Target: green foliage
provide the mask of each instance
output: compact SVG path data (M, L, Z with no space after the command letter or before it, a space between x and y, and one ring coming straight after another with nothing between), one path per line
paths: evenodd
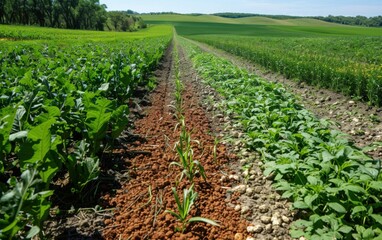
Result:
M194 178L198 173L206 182L206 177L204 168L199 161L193 159L193 151L191 143L191 137L189 132L187 132L184 119L181 119L181 127L180 138L179 142L177 142L175 147L180 161L178 162L171 162L169 166L174 165L181 167L182 171L180 176L179 183L185 175L192 184L194 182Z
M84 187L91 181L97 179L100 171L99 164L99 159L95 156L89 157L89 148L90 144L85 142L85 139L76 144L73 152L68 156L66 165L69 172L69 176L73 186L72 189L73 192L81 192Z
M61 0L54 1L50 0L30 1L14 0L3 0L0 4L0 24L13 24L36 25L54 27L63 27L73 29L92 29L103 30L106 19L107 12L106 11L106 5L100 4L99 0L79 0L75 1Z
M0 175L4 170L5 158L6 154L9 154L11 150L11 146L9 141L9 137L11 133L12 128L14 119L16 113L16 109L10 106L8 106L0 109Z
M220 226L214 221L206 218L200 217L189 217L190 212L198 196L198 195L193 189L194 186L193 183L189 189L183 189L183 198L182 200L180 199L178 194L176 188L173 187L172 190L176 203L178 212L175 212L171 210L166 210L165 212L169 213L174 216L177 220L181 222L182 226L179 230L183 233L187 227L188 224L192 222L204 222L211 225L216 226Z
M92 148L92 155L96 155L101 147L101 140L105 138L108 124L112 116L112 101L102 98L98 98L95 103L91 102L85 103L85 108L86 114L85 125L87 130L87 134L88 140Z
M372 159L348 142L345 135L335 130L330 130L331 124L324 120L319 120L297 103L296 98L280 85L268 82L260 78L234 66L229 62L211 55L203 53L185 40L182 40L198 71L206 83L215 88L226 99L228 111L233 111L240 117L240 121L248 135L248 146L261 154L264 165L264 174L274 176L274 187L283 193L282 197L290 199L293 203L293 208L306 211L308 218L296 221L292 226L291 234L294 239L303 236L308 239L348 239L352 238L365 239L371 239L381 234L382 228L381 205L382 176L380 172L380 161Z
M108 20L106 23L106 27L110 30L119 31L135 31L138 29L142 28L146 28L147 26L140 17L132 15L129 15L129 13L124 11L109 11L107 12Z
M8 180L9 187L9 191L0 191L0 201L1 205L0 210L0 239L10 239L14 237L18 234L18 231L24 229L27 223L31 225L31 226L27 234L27 238L31 238L40 232L42 221L48 216L50 205L48 197L53 194L53 191L44 191L41 187L41 180L39 179L37 170L32 167L23 172L20 177L20 182L14 176Z
M307 38L284 38L227 36L197 36L192 38L211 45L247 59L259 64L270 70L284 74L286 77L303 81L309 84L331 89L342 93L346 95L358 97L375 105L382 105L382 68L380 67L382 62L381 53L381 37L355 37L353 33L351 36L343 37L336 37L334 41L333 37L315 38L312 35ZM313 27L312 29L306 31L315 31Z
M150 75L162 56L171 38L171 30L167 27L157 27L132 35L128 39L126 34L121 35L115 34L112 38L108 33L94 35L94 32L73 32L40 28L32 35L33 28L20 27L27 30L24 34L30 34L31 38L48 35L58 41L66 40L66 45L52 41L39 41L12 43L6 41L0 47L0 81L3 86L0 91L0 178L5 180L0 181L0 239L31 238L40 233L40 228L49 211L50 206L49 197L53 192L49 190L52 180L58 171L68 172L71 190L79 195L90 182L99 177L102 154L129 124L129 108L127 104L138 87L145 86ZM11 29L6 27L5 33L15 37L20 26ZM0 35L4 33L2 27Z

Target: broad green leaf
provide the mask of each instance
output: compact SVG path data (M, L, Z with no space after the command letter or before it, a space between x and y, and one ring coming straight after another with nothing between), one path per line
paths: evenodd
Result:
M336 202L330 202L326 204L328 205L328 206L334 210L339 213L346 213L347 211L342 205Z
M39 125L31 129L28 133L28 140L22 145L19 153L20 163L22 168L29 163L35 163L44 160L47 154L51 148L51 139L50 128L55 122L54 118L50 120Z
M350 191L357 193L365 193L364 187L363 189L361 186L353 184L347 184L341 187L343 188Z
M50 119L54 119L56 120L61 114L61 112L59 108L55 106L43 106L43 108L45 111L46 112L42 113L36 118L38 122L42 123L48 121L52 120Z
M374 231L370 228L366 229L366 230L362 232L362 239L365 240L373 239L375 235L374 236Z
M312 176L308 176L307 179L309 183L313 185L317 185L318 183L318 179L316 177Z
M2 160L4 152L5 153L9 153L11 150L9 142L9 136L10 136L17 109L10 106L9 107L1 108L0 111L0 160L2 163L3 159Z
M91 103L87 109L86 124L90 138L94 140L102 139L105 136L106 132L106 128L112 114L111 111L112 103L111 101L104 98L98 98L95 105Z
M293 207L299 209L306 209L310 207L305 203L306 202L301 201L297 201L293 203Z
M382 181L371 181L369 187L370 185L370 188L381 191L382 189Z
M352 211L352 215L354 215L360 212L367 212L367 208L364 206L357 206L353 208Z
M313 201L317 199L318 198L318 194L312 194L314 195L309 195L305 196L304 201L309 208L312 208L312 205Z
M123 130L125 130L129 122L129 118L128 113L129 115L129 109L127 105L121 105L123 106L119 106L115 111L113 111L111 119L112 119L112 137L115 138L119 137Z
M353 228L347 225L345 225L341 226L338 230L338 231L346 234L350 233L353 229Z
M32 69L30 69L30 70L26 72L22 78L22 79L19 80L19 84L22 85L24 85L29 88L32 89L34 88L36 83L33 79L32 73L33 75Z
M376 221L380 224L382 224L382 216L380 215L374 214L369 215Z
M306 235L306 232L302 230L298 229L291 229L290 232L292 238L296 238L297 239L301 237Z
M335 156L334 156L328 152L327 151L323 151L325 152L322 152L322 156L323 162L328 162L335 158Z

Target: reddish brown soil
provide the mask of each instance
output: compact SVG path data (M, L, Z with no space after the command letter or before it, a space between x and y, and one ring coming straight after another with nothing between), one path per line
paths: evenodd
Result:
M168 55L164 63L159 84L151 97L151 106L147 107L145 117L136 121L134 133L140 136L140 140L128 145L124 151L137 153L135 157L124 159L128 162L131 179L115 196L105 196L105 200L116 208L113 217L105 220L106 226L103 231L104 239L232 239L236 238L243 239L246 235L246 222L240 219L240 213L227 205L237 205L237 196L228 194L226 189L236 183L227 180L221 181L223 175L231 174L227 164L231 161L235 160L235 156L229 154L223 145L218 146L216 160L213 156L214 138L211 134L211 123L205 112L199 105L199 100L191 81L185 82L185 90L183 96L183 105L187 128L192 134L192 139L200 142L193 145L195 159L199 160L205 168L207 179L205 183L200 177L195 180L195 189L199 196L190 215L195 216L200 216L214 220L219 223L221 227L215 227L202 223L191 223L183 234L174 230L181 225L175 218L164 211L167 209L176 211L176 204L171 190L179 176L180 171L179 167L168 167L172 161L179 161L173 147L179 138L179 131L175 128L178 122L169 106L173 96L172 61ZM192 185L184 178L177 188L179 195L183 189Z

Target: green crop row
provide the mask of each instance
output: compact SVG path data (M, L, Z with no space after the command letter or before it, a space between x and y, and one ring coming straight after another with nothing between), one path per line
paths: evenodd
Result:
M346 137L340 132L330 129L330 123L324 120L319 120L311 113L298 104L295 97L284 89L281 85L268 82L237 67L227 61L201 51L184 39L181 43L186 47L198 72L205 82L213 87L224 97L229 112L236 113L248 136L248 147L262 154L261 158L264 163L264 174L274 178L274 186L277 190L282 192L282 197L290 199L293 203L293 207L300 210L302 220L295 221L291 229L291 234L294 239L303 236L308 239L380 239L382 232L382 178L380 161L372 159L347 141Z
M331 89L340 92L349 96L357 97L374 105L382 106L382 46L380 37L349 37L305 38L277 38L226 36L203 36L191 37L194 39L206 43L257 63L270 70L284 74L287 78L294 78L312 85Z
M41 224L48 215L51 204L49 198L53 193L49 186L58 172L69 173L70 186L72 191L80 194L87 184L99 176L101 157L104 151L113 147L115 140L129 124L129 103L133 93L139 87L146 87L155 84L149 75L157 65L169 43L172 35L170 27L159 36L153 37L148 32L144 38L132 39L125 35L125 39L113 42L91 41L85 40L66 45L48 42L42 44L21 42L11 47L6 44L0 47L0 80L2 88L0 88L0 239L10 239L15 237L30 238L40 233Z
M127 32L105 32L82 30L72 30L64 29L46 28L30 26L0 25L0 40L2 45L12 45L13 48L15 42L19 45L21 40L28 43L33 41L42 42L48 42L50 45L52 41L57 41L58 44L63 45L74 42L94 42L121 41L125 41L128 39L136 39L158 37L165 35L171 30L172 26L159 25L155 26L135 32L125 33Z

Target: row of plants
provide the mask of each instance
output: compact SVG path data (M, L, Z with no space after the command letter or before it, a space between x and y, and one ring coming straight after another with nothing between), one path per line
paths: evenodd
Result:
M175 145L176 152L179 158L179 162L171 162L169 166L175 166L179 167L181 171L179 175L179 179L176 180L176 186L171 188L175 199L177 210L176 212L172 210L167 210L165 211L175 217L181 224L181 226L174 229L183 233L186 229L188 224L192 222L204 222L216 226L220 226L214 221L203 217L195 216L190 216L190 212L196 201L199 194L194 189L194 178L199 175L206 181L207 180L203 166L199 161L194 159L194 154L192 146L192 142L199 144L196 140L192 140L190 132L187 129L184 115L183 102L183 97L184 86L180 78L180 72L179 65L180 63L177 45L174 45L173 53L175 78L175 90L174 95L175 99L173 107L175 111L175 117L179 120L175 128L180 128L179 140ZM185 176L190 184L189 188L184 188L182 197L181 199L177 191L177 186Z
M90 181L98 178L103 154L111 151L115 141L129 125L129 103L133 93L139 87L149 87L154 85L154 80L149 77L161 58L171 38L171 29L169 28L159 37L151 37L149 31L140 39L130 39L127 34L124 40L109 42L85 40L72 42L72 44L59 44L54 42L36 43L20 43L12 47L5 45L0 48L0 80L2 87L0 91L0 239L31 238L38 234L42 235L41 227L43 222L48 216L51 204L50 197L53 193L51 183L57 180L58 172L62 177L68 172L71 191L79 196Z
M290 231L292 238L304 237L308 239L381 239L382 233L382 185L381 162L368 156L350 142L343 133L331 129L331 123L326 120L320 120L297 103L295 96L289 93L280 85L266 81L235 66L231 62L203 52L188 41L183 39L182 43L191 57L197 70L205 83L212 86L224 97L228 113L235 113L248 136L247 143L249 148L261 154L261 159L264 163L264 174L274 179L274 187L282 193L282 197L292 200L294 208L300 210L298 215L301 219L294 222Z
M380 37L353 37L301 38L275 38L228 36L196 36L192 38L242 57L259 64L266 68L284 75L289 78L294 78L312 85L332 89L347 95L358 98L377 106L382 106L382 47Z

